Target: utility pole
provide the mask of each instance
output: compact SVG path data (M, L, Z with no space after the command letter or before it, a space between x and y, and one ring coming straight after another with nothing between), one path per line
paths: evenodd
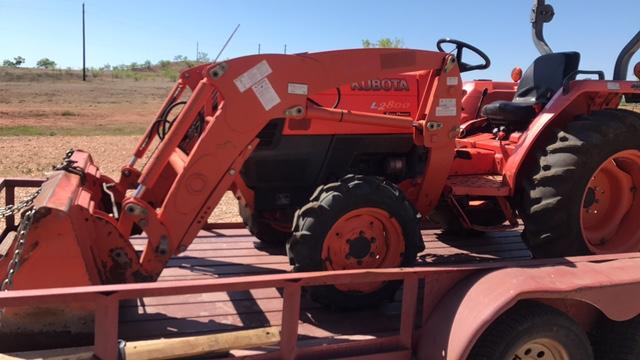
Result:
M258 54L262 53L261 52L261 45L259 42L258 47Z
M196 56L195 60L198 61L199 61L199 42L197 42L196 45Z
M86 81L86 51L85 30L85 5L86 4L82 3L82 26L83 56L83 81Z
M284 54L287 54L287 46L288 45L284 44Z

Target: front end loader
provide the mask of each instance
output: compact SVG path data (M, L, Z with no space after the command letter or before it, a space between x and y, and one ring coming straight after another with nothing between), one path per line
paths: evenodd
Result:
M4 290L48 288L156 280L171 257L185 250L201 229L225 192L234 187L244 163L260 143L259 133L275 118L303 122L310 118L337 123L347 123L403 129L413 134L414 142L430 151L424 170L428 176L419 193L421 211L427 212L436 205L447 176L447 169L452 162L462 89L458 65L454 56L440 52L397 49L361 49L308 54L248 56L214 64L201 65L183 72L158 114L135 149L131 161L122 168L120 179L116 181L101 173L89 154L80 150L68 152L62 162L43 184L27 210L22 212L22 222L1 241L6 251L0 262L0 276ZM415 117L370 113L323 107L310 100L310 95L369 78L422 71L430 84L422 89L420 106ZM131 236L142 233L148 238L144 251L137 253L130 241ZM414 257L422 245L421 239L413 237L415 243L405 257ZM182 108L172 121L170 114L180 104ZM394 260L384 266L402 265ZM407 208L414 215L413 205L406 204ZM417 227L416 216L410 222Z

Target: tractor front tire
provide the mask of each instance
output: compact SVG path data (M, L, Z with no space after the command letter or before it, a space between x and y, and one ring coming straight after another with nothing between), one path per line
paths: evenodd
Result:
M284 246L291 235L291 231L283 231L275 227L266 219L247 208L240 203L238 204L239 212L245 226L253 236L254 236L263 244L269 246Z
M355 175L348 175L338 182L319 187L310 199L310 202L298 211L294 219L293 234L287 245L287 252L295 271L323 271L353 269L407 267L415 264L417 253L424 249L417 212L395 185L380 178ZM400 284L397 280L390 282L360 283L309 287L307 290L314 301L331 308L346 310L374 306L392 300Z
M527 163L526 173L520 176L522 195L519 211L524 223L523 239L535 257L541 258L624 252L640 250L640 230L635 222L640 208L636 187L640 184L640 114L621 109L597 111L589 115L583 115L570 122L564 130L556 130L549 145L538 148L532 161Z

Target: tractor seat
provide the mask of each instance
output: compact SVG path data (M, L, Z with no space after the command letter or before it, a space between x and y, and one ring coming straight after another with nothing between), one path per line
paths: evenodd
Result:
M481 111L481 115L488 118L491 125L495 128L505 127L512 131L525 130L537 114L536 105L543 106L547 104L553 96L562 86L566 78L574 76L579 66L580 56L579 52L565 52L563 53L554 53L543 55L537 58L524 74L519 84L513 101L497 101L484 106Z
M503 100L494 102L483 107L482 111L482 115L491 119L499 119L509 123L522 121L528 123L535 117L536 113L534 106L535 103L525 102L505 101Z

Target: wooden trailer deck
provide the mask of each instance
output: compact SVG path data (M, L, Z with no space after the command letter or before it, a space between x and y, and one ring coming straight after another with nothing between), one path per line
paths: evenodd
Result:
M213 293L159 297L121 302L119 334L120 338L129 341L163 337L186 336L281 325L282 317L282 291L272 288L239 292ZM273 248L261 248L259 242L244 229L225 229L202 232L186 252L172 259L168 267L162 274L160 281L196 279L282 273L290 271L290 266L283 249ZM330 342L368 339L398 331L400 324L400 304L399 299L378 309L345 313L328 310L303 297L301 308L299 333L302 343L315 344L319 341ZM531 255L520 239L519 232L514 231L467 239L445 237L437 230L422 230L427 250L420 255L419 265L463 263L509 259L527 259ZM145 239L136 238L134 244L142 249Z

